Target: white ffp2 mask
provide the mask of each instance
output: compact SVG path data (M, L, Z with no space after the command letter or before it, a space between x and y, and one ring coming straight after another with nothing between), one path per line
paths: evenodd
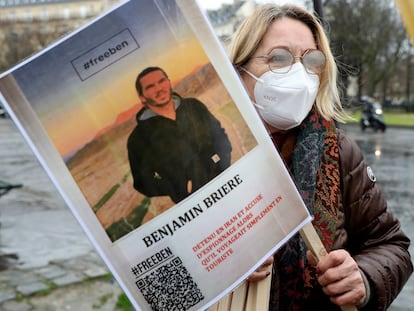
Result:
M270 71L266 72L258 78L244 68L241 69L257 81L254 88L255 104L261 117L270 125L278 129L284 130L288 130L301 124L310 111L316 98L320 82L318 74L311 74L307 72L302 63L298 62L293 65L289 72L282 74L274 73Z

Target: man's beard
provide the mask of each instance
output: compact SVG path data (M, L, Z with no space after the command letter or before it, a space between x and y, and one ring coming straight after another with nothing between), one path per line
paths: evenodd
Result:
M144 97L146 101L145 102L145 106L150 106L160 108L164 107L168 105L172 99L172 89L170 89L169 94L169 96L167 100L163 102L157 102L149 98Z

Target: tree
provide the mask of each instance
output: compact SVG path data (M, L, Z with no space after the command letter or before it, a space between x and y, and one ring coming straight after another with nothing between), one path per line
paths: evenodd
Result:
M0 53L0 71L6 70L25 58L40 50L61 36L62 34L55 30L52 24L49 25L50 31L40 31L45 28L45 23L33 21L29 27L24 24L3 25L3 30L4 34L1 43L4 48Z
M339 62L341 82L345 89L347 82L347 76L352 75L358 75L359 97L363 94L372 96L380 94L385 99L387 91L387 82L395 72L403 51L407 36L403 25L393 1L383 0L326 0L324 4L325 14L328 25L328 30L332 48Z

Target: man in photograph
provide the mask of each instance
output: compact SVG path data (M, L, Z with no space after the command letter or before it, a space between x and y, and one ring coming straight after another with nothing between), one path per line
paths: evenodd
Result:
M148 197L168 195L176 203L187 197L229 167L231 158L231 144L219 121L211 114L205 105L195 98L183 98L172 90L171 82L164 70L158 67L147 67L137 77L135 85L140 99L144 106L136 115L137 125L129 136L127 145L129 161L135 189Z

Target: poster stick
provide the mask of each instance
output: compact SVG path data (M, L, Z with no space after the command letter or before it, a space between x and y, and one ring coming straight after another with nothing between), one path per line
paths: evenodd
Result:
M228 311L230 308L232 302L231 299L232 298L231 295L226 295L221 301L220 299L220 304L218 306L217 311Z
M271 274L270 276L259 282L250 283L246 281L232 293L225 297L216 304L214 308L210 308L209 311L217 310L232 310L255 311L264 311L268 310L268 305L270 296L271 278ZM308 223L299 231L308 248L312 251L318 262L328 254L318 235L312 223ZM352 305L341 306L341 311L357 311L356 307ZM229 299L231 296L231 304L232 308L228 309ZM272 265L267 268L271 271ZM225 306L225 309L219 308ZM235 305L238 309L234 309Z
M268 310L270 296L271 280L271 274L260 282L249 282L249 289L246 306L246 311L261 310ZM271 272L272 268L272 265L267 267L267 271Z
M304 225L300 231L300 233L307 246L311 251L316 258L318 263L323 257L327 256L327 252L318 235L312 223L306 223L308 224ZM350 305L344 305L346 306L341 306L341 310L344 311L357 311L357 307Z
M246 299L249 285L247 281L244 281L232 294L232 300L231 307L228 311L236 311L243 310L246 302Z

